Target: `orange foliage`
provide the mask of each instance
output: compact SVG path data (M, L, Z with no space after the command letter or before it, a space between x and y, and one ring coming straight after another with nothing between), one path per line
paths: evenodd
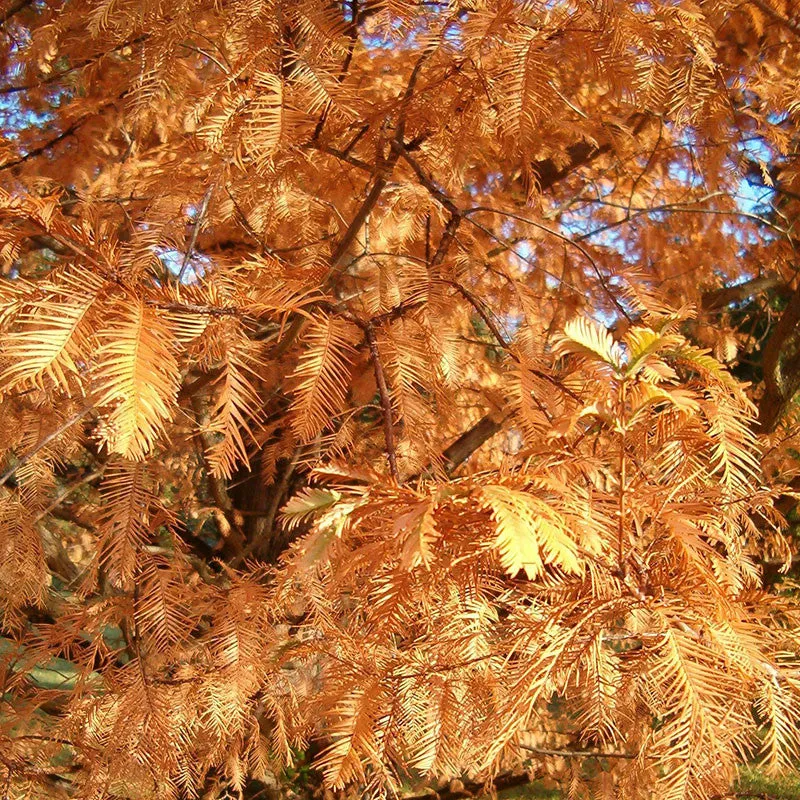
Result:
M791 769L800 755L800 606L771 573L791 570L795 546L787 520L797 488L800 291L797 281L800 116L800 8L794 0L554 0L174 0L12 0L0 14L3 83L0 87L0 432L0 781L6 797L148 798L254 796L275 786L283 768L309 747L327 789L379 793L436 780L490 781L519 772L556 776L572 798L722 798L743 760L759 756L774 770Z

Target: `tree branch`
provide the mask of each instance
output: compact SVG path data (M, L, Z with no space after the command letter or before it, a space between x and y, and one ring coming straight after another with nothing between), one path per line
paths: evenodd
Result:
M485 442L501 430L505 417L502 421L498 421L491 415L487 415L460 436L449 446L443 451L443 457L448 464L447 471L451 473Z
M789 30L800 37L800 23L786 17L774 9L764 0L750 0L751 3L776 22Z
M16 464L8 469L0 477L0 487L2 487L10 478L14 476L19 469L51 442L89 413L95 407L91 404L87 404L79 411L71 417L55 430L46 436L35 446L30 451L20 458Z
M607 751L584 749L555 749L545 748L523 745L519 745L520 749L539 755L567 758L603 758L633 760L638 758L639 754L617 751ZM656 758L655 755L650 758Z
M0 95L12 94L29 91L43 87L56 82L63 77L82 68L98 61L107 56L134 45L142 43L148 39L148 35L142 35L137 38L125 41L119 44L107 51L100 53L76 63L71 67L51 75L38 81L27 84L0 86Z
M444 261L450 246L454 240L462 219L462 215L455 210L451 215L445 228L436 250L428 265L429 269L434 270Z
M765 390L758 404L759 415L758 420L760 429L767 433L774 430L786 407L800 386L800 353L796 353L789 358L785 364L781 364L781 357L785 354L786 346L796 337L800 318L800 288L792 294L787 306L764 347L762 361Z
M8 9L0 14L0 28L4 26L13 16L33 4L33 0L17 0L11 4Z
M15 159L0 165L0 171L4 171L19 165L42 154L64 140L75 134L88 120L104 111L113 105L115 101L109 101L100 106L98 109L85 115L74 122L59 134L47 141ZM123 95L116 99L121 99Z
M549 159L533 162L532 167L532 173L540 191L544 192L567 177L578 168L589 164L600 156L611 151L613 145L609 142L598 147L582 141L570 145L567 149L568 162L560 168L553 159ZM633 135L640 133L650 119L650 115L646 113L635 113L627 120Z
M214 515L224 541L232 545L234 559L241 554L244 548L245 538L241 523L243 521L234 507L226 486L223 480L215 475L209 464L207 456L213 445L213 441L202 428L204 412L198 394L191 393L190 398L196 427L192 432L199 446L199 456L205 467L205 473L211 494L218 512Z
M375 179L367 196L354 217L332 255L329 270L329 276L336 272L345 260L350 248L371 212L374 210L387 183L387 179L384 174L379 174ZM390 168L394 164L387 164L386 168Z
M724 287L705 292L701 298L701 305L703 310L708 311L719 310L735 302L740 302L763 291L779 287L785 287L784 281L777 275L758 277L740 284L729 287Z
M519 357L511 351L509 342L500 330L493 316L485 306L485 304L477 298L465 287L456 281L449 281L444 281L452 286L466 299L479 315L502 348L507 351L513 360L519 362Z
M88 114L76 121L59 134L47 141L15 159L0 165L0 171L10 169L42 154L64 140L68 138L78 131L93 114Z
M180 284L184 276L186 270L191 263L200 229L203 223L208 210L210 199L214 189L214 183L212 182L204 194L193 225L191 234L177 278L177 282Z
M383 422L386 451L390 472L394 480L399 482L399 473L398 473L392 414L391 397L380 358L374 326L371 322L365 326L365 331L377 385L380 397L383 415Z

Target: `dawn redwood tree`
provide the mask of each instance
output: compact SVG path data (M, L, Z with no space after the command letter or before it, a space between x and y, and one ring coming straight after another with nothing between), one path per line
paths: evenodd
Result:
M308 752L328 791L395 792L450 779L491 786L549 773L572 798L722 798L742 763L757 757L773 770L791 769L800 754L800 604L777 574L791 571L795 551L790 523L800 483L800 259L800 3L783 0L5 0L0 15L0 260L0 789L3 797L143 798L264 796L284 767Z

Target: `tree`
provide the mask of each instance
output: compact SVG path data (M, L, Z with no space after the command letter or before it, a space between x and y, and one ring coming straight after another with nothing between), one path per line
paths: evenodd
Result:
M786 581L795 553L791 522L800 479L797 242L800 67L800 10L794 0L627 2L616 0L346 0L137 0L11 0L0 15L2 68L0 359L4 472L0 478L0 695L0 759L5 797L218 797L259 791L309 747L327 788L383 791L434 778L503 782L521 771L556 774L572 797L725 797L738 765L757 756L772 770L790 769L800 754L800 606Z

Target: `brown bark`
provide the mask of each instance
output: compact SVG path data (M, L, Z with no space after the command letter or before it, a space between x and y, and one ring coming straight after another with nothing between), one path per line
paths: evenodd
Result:
M787 406L800 386L800 352L797 348L797 334L800 321L800 290L796 290L791 297L787 306L769 338L763 351L762 362L765 390L758 404L759 415L758 420L761 431L767 433L774 430Z

